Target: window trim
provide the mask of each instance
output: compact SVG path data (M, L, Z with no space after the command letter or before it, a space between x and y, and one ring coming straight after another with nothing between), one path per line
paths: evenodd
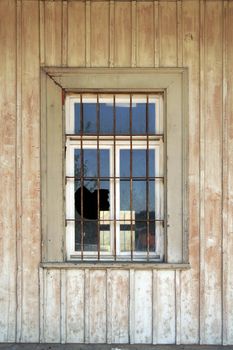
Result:
M167 134L165 140L167 151L169 168L173 169L178 168L177 175L180 181L175 181L175 176L171 176L168 169L167 190L167 199L169 216L165 249L166 253L165 262L179 264L188 262L188 183L187 179L188 157L188 73L186 68L54 68L42 68L41 73L41 204L42 233L42 262L62 262L66 261L64 234L65 230L64 209L64 177L63 171L59 166L63 167L64 151L64 145L62 105L62 93L89 91L109 91L116 92L120 91L141 92L163 92L165 97L165 109ZM178 152L181 157L177 157L173 146L176 139L178 143ZM55 168L48 164L52 158L56 164ZM54 185L62 187L55 193L53 189ZM51 204L57 197L57 202L54 208ZM59 147L54 147L54 143Z

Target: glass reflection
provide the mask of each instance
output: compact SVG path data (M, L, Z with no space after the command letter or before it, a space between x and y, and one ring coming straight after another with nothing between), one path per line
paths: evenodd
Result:
M99 105L99 114L100 130L100 134L112 134L113 132L113 99L109 99L109 102L101 102L101 100L100 98Z
M155 251L155 222L151 222L147 224L147 222L140 222L140 221L135 223L135 250L141 252L146 252L147 250L147 244L149 247L149 251L151 252ZM148 234L147 232L148 229Z
M77 134L79 134L81 130L80 119L80 108L81 104L79 103L75 103L74 106L74 132Z
M130 101L128 96L128 98L124 97L117 97L116 100L115 110L116 118L116 133L119 134L128 134L130 131Z
M90 133L95 133L97 132L97 128L96 117L97 116L96 109L96 103L85 102L84 100L83 107L83 133L87 134Z
M133 98L132 103L132 133L135 134L145 134L146 132L146 99L139 98L139 101L137 102L136 103L137 99L135 98Z
M157 132L156 127L156 104L155 100L150 102L149 101L148 108L148 130L149 134L153 134Z

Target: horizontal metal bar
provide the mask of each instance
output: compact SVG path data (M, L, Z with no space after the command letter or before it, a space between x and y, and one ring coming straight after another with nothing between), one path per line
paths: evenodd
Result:
M111 219L105 219L95 220L87 219L83 219L65 218L66 222L80 222L78 223L84 222L82 223L89 222L97 223L100 222L121 222L126 223L124 222L129 222L132 220L130 219L115 219L117 220ZM164 219L158 219L142 220L138 220L132 219L133 222L138 223L143 223L152 222L150 223L156 222L160 222L164 223Z
M97 177L98 176L92 177L87 177L83 176L83 179L86 180L98 180L96 179L104 180L117 179L127 181L125 180L130 180L132 179L134 181L138 180L142 180L146 181L147 179L151 181L158 180L164 180L164 177L158 177L160 176L152 177L134 177L134 175L131 179L131 177L122 177L124 176L119 177L115 176L117 177L111 176L113 177L107 177L103 176ZM65 176L66 179L71 179L80 180L81 178L82 177L69 176Z

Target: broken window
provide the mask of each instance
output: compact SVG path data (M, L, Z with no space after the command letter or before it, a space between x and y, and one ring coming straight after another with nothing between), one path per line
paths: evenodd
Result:
M164 152L163 117L163 94L109 94L79 94L67 96L66 107L66 223L68 259L95 260L156 260L161 261L163 257L164 235Z

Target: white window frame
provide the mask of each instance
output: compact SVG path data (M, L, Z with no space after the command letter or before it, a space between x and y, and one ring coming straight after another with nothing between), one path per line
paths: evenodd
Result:
M67 259L71 261L81 259L81 252L75 250L75 222L68 218L75 218L74 189L74 149L81 149L81 141L79 136L72 135L74 132L75 108L75 103L81 103L80 97L76 95L71 95L66 98L66 108L65 112L66 128L66 132L68 136L66 139L66 175L70 178L66 183L66 215L68 219L66 226L66 237ZM146 252L133 251L133 261L141 260L162 261L164 257L164 229L161 231L161 223L155 225L156 229L155 235L156 241L156 252L149 252L149 257ZM122 252L120 248L120 224L118 220L120 216L120 179L115 179L116 201L116 260L124 260L129 261L131 258L131 252ZM149 142L149 149L155 149L155 168L157 172L155 176L164 176L164 157L163 142L161 138ZM156 120L155 129L157 133L163 133L163 95L152 95L150 101L154 101L156 110ZM126 149L130 149L130 136L120 135L121 140L115 141L115 147L116 177L120 177L120 150ZM99 149L109 149L110 165L110 177L113 177L113 173L114 145L113 136L101 135L101 140L99 140ZM155 181L155 189L156 217L164 218L164 189L161 189L161 184ZM114 240L114 229L113 221L110 225L110 252L100 251L100 260L114 260L114 254L113 250ZM83 136L82 145L83 149L97 149L97 137L89 136L87 134ZM134 136L131 137L132 143L132 149L147 149L147 135L140 136L144 140L134 140ZM114 220L114 200L113 196L114 182L114 178L110 181L110 217ZM83 253L83 260L96 260L98 256L97 252L84 250ZM96 103L97 99L93 97L84 97L81 102ZM129 101L125 94L122 98L118 94L117 102L124 103ZM140 96L135 94L134 101L146 101L146 96ZM100 103L109 101L109 99L101 97Z

